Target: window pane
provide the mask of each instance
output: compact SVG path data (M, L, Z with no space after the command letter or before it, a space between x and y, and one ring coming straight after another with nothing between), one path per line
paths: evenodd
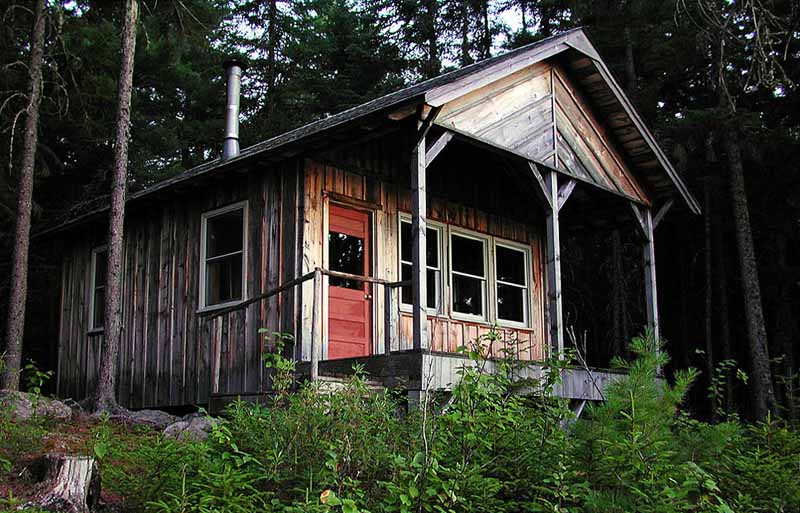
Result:
M482 281L478 279L466 277L458 275L453 275L453 310L460 313L478 315L483 315L483 300Z
M93 308L91 328L97 328L102 327L104 323L105 293L104 287L102 287L94 290Z
M440 290L439 285L440 271L428 269L427 272L427 307L438 310L439 308L439 299L440 295L439 290Z
M441 273L437 270L427 269L427 307L438 310L440 305L441 289ZM412 287L409 285L401 288L401 300L403 304L413 305ZM412 270L412 265L408 264L401 264L401 281L411 280Z
M331 270L356 275L364 275L364 239L355 236L333 231L329 231L329 257ZM344 279L331 276L328 283L333 286L355 289L359 289L363 288L363 284L357 281Z
M502 246L496 246L496 258L497 280L500 281L522 285L524 286L526 282L525 275L525 257L524 252Z
M478 276L484 276L484 245L482 241L458 236L454 234L452 237L452 254L453 270L459 272L471 274Z
M401 260L412 262L412 246L411 223L403 221L401 224Z
M411 285L401 287L401 300L403 304L413 304L412 293L412 289ZM412 272L412 265L408 264L401 264L401 281L411 280Z
M242 256L238 254L206 264L206 305L212 305L242 299Z
M241 209L213 217L207 220L206 258L222 255L229 254L243 249L243 233L244 209Z
M498 284L497 291L497 314L499 319L518 322L525 322L524 314L526 289L506 285Z
M94 288L104 286L107 276L107 251L100 251L95 254L95 269Z
M427 228L426 233L427 266L439 268L439 248L438 233L437 229Z
M426 233L427 266L439 268L439 232L434 228L427 228ZM412 225L409 221L401 221L401 260L409 262L413 261L412 250L413 252Z

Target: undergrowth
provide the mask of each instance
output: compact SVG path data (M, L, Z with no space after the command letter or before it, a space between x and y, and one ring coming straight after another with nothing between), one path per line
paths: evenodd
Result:
M100 459L105 489L119 498L128 511L169 512L465 512L659 512L800 512L800 436L775 419L751 425L721 411L715 424L694 420L683 408L683 400L697 375L692 371L677 375L670 383L659 376L667 358L652 339L642 336L631 342L633 362L615 361L615 365L627 373L605 390L605 402L587 407L577 420L567 401L552 396L570 359L551 360L536 374L511 358L487 359L491 347L500 341L492 332L465 350L474 362L463 369L461 379L450 394L423 396L418 406L405 413L404 398L368 387L360 368L341 390L320 390L317 384L305 384L293 393L284 393L292 378L283 375L283 391L267 407L235 402L205 442L178 442L148 431L124 433L106 421L95 427L91 448ZM272 368L291 370L277 355L267 359Z

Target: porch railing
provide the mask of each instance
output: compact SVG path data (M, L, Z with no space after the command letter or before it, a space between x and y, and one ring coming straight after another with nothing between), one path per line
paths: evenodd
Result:
M340 272L317 267L312 271L253 297L229 307L223 308L204 316L206 321L214 319L236 311L242 310L253 304L260 302L299 286L312 279L313 281L311 330L310 337L310 380L317 381L319 374L319 362L322 358L322 335L320 331L322 326L323 276L339 278L383 287L384 315L384 353L388 356L391 352L392 341L397 331L397 326L395 322L399 316L394 315L395 305L395 292L399 287L411 285L411 281L393 281L372 277Z

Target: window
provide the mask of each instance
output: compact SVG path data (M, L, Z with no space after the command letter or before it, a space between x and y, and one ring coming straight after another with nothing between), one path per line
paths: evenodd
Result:
M526 325L528 317L528 255L527 250L497 242L495 248L496 315L499 322L506 322Z
M458 233L451 233L450 242L452 305L453 313L471 317L486 318L486 292L487 270L486 265L487 241L481 238L469 236Z
M201 308L226 305L244 299L244 279L247 217L246 212L247 202L242 202L203 214L201 226Z
M99 247L92 250L91 265L91 286L92 290L90 300L90 330L98 330L103 329L104 323L105 295L105 290L107 274L107 251L106 247Z
M426 231L426 242L427 306L429 310L441 311L442 283L441 248L440 227L428 224ZM410 280L412 276L412 250L413 244L411 220L403 217L400 221L400 239L401 281ZM404 286L401 291L401 303L405 305L412 305L412 286Z

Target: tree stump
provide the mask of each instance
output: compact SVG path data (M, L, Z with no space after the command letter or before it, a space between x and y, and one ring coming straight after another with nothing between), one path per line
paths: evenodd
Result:
M52 511L75 513L87 513L93 510L97 506L100 496L101 483L99 470L94 458L86 456L47 455L43 457L41 462L45 476L42 482L37 505L44 509Z

